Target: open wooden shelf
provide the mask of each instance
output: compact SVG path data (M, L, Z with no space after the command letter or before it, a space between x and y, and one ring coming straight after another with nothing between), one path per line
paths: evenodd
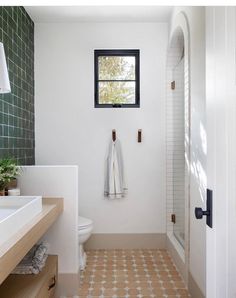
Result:
M42 271L38 274L28 274L24 275L18 274L10 274L6 279L0 286L0 297L19 298L28 298L32 297L37 298L48 298L55 297L55 290L57 283L57 256L53 255L49 255L47 259L46 263Z
M63 211L63 198L43 198L43 208L41 213L28 223L15 235L0 247L0 284L3 282L16 266L34 245L45 233L56 220Z

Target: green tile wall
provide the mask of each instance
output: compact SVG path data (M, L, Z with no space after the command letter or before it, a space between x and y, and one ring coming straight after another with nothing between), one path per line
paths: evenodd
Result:
M19 164L31 165L35 163L35 158L34 119L34 24L33 22L23 7L14 7L0 6L0 40L4 45L8 68L11 87L11 93L7 94L0 94L0 158L5 157L12 157L16 158Z

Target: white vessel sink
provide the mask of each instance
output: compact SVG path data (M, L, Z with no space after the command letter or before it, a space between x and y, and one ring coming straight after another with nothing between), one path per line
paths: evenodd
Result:
M20 229L42 211L42 196L2 196L0 199L0 246L6 241L16 234Z

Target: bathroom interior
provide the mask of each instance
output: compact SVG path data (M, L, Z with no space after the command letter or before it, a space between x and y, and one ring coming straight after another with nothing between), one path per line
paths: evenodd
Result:
M196 219L193 211L196 206L205 208L206 170L206 152L205 59L205 7L142 6L0 6L0 41L2 45L0 63L0 161L9 158L17 162L20 170L14 183L0 200L0 253L0 297L197 297L206 297L206 244L205 223ZM40 251L46 251L47 259L37 274L25 274L27 257L37 245ZM19 206L8 216L3 215L6 208L13 210L12 206Z

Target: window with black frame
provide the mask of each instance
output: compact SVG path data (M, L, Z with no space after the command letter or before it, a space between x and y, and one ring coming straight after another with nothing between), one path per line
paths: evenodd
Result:
M139 49L131 50L94 50L95 68L95 107L132 107L136 108L140 106L140 80L139 57Z

